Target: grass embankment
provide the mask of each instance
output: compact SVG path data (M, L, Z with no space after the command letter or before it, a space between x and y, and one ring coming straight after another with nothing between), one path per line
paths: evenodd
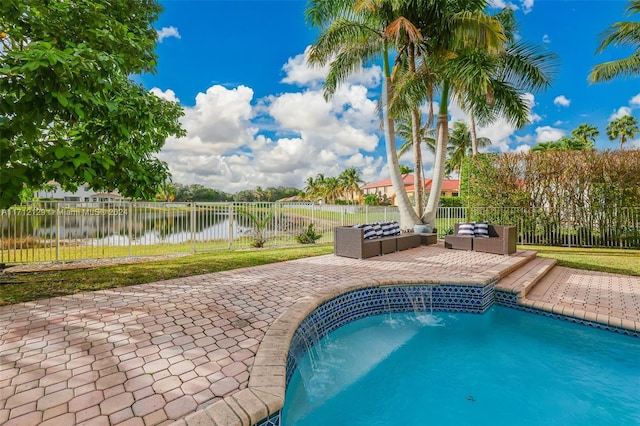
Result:
M537 251L537 256L543 258L552 258L558 260L558 265L572 268L605 272L628 275L640 276L640 250L623 249L564 247L534 246L525 245L527 246L519 246L519 249Z
M308 246L291 248L210 252L150 262L72 270L9 274L0 275L0 305L4 305L25 302L39 299L140 284L163 280L229 270L326 254L333 252L333 244L318 244Z
M120 287L182 277L228 270L332 253L334 247L330 244L319 244L310 246L280 249L272 249L211 252L151 262L73 270L0 275L0 305L19 303L45 298ZM595 248L573 248L534 246L519 246L520 249L537 251L539 257L556 258L559 265L573 268L640 276L640 250L605 249Z

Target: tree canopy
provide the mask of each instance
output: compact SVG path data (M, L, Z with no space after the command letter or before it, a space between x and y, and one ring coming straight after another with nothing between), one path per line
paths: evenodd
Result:
M178 104L159 98L134 81L130 76L155 71L157 34L152 25L161 11L161 6L154 0L77 0L70 2L39 0L5 0L0 5L0 209L16 203L23 188L36 189L52 180L57 181L64 189L72 191L84 183L97 190L118 190L123 196L138 199L151 199L169 176L168 166L154 156L162 147L167 137L185 135L178 120L184 112Z

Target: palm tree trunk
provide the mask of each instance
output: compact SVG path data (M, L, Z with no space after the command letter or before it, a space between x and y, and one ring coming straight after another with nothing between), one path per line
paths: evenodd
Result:
M436 129L437 133L435 160L433 170L433 178L425 213L425 222L435 227L436 221L436 216L445 172L446 150L448 143L448 100L449 86L446 82L443 84L440 108L437 119Z
M420 134L421 127L420 118L420 113L419 109L413 109L411 113L412 117L412 132L414 155L414 199L415 211L418 217L422 217L423 212L422 191L423 182L422 171L421 141Z
M412 135L414 155L414 205L415 211L418 217L421 218L423 214L422 189L423 184L422 169L421 140L421 117L419 108L415 107L411 112ZM411 74L415 74L416 72L414 45L412 43L409 47L408 52L409 69Z
M400 215L400 225L403 229L410 228L417 224L421 223L420 219L411 206L399 168L399 164L395 142L395 132L394 121L389 112L389 100L392 94L392 88L390 68L389 63L387 42L385 41L383 56L384 77L383 81L382 100L382 106L383 122L385 141L388 165L393 189L396 195L396 201Z
M471 138L472 156L474 156L478 154L477 140L476 127L475 119L472 109L470 112L470 132Z

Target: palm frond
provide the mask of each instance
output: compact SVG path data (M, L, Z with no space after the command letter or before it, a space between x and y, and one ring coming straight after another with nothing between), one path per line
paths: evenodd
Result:
M505 53L502 57L503 62L502 73L499 78L510 83L523 90L530 91L544 90L549 87L558 70L559 57L553 52L544 51L540 48L532 44L524 42L520 42L510 45Z
M618 60L606 62L595 66L594 67L589 75L589 80L591 83L609 81L617 77L631 77L640 75L640 55L634 54L632 56Z
M609 45L620 46L628 46L637 47L640 43L640 22L617 22L611 25L612 26L600 35L602 40L600 46L597 48L596 53L602 53Z

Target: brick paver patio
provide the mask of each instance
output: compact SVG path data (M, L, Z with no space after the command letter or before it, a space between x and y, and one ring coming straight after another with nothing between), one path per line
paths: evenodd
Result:
M479 279L496 278L514 265L518 257L446 250L439 246L428 246L362 261L330 255L237 270L0 307L0 423L7 425L147 425L168 424L247 387L254 356L269 326L298 299L341 283L469 282ZM530 297L580 300L587 309L599 309L607 301L615 306L610 311L638 322L640 282L634 277L628 287L620 288L615 298L591 298L591 291L563 290L561 280L557 282L558 289L538 294L534 288ZM601 286L600 280L588 279L582 286Z

